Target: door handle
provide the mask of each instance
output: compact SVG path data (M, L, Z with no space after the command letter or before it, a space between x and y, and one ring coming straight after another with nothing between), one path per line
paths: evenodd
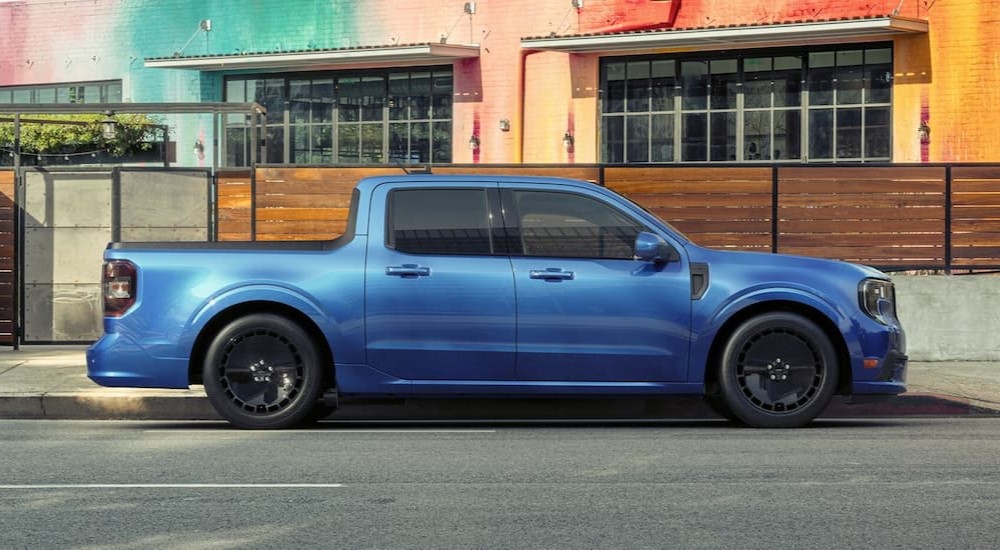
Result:
M430 274L430 268L418 266L417 264L405 264L401 266L390 266L386 268L386 274L392 276L408 277L429 276Z
M551 281L572 280L574 277L574 272L570 271L565 271L560 268L548 268L544 270L533 270L529 271L529 277L532 279L538 279Z

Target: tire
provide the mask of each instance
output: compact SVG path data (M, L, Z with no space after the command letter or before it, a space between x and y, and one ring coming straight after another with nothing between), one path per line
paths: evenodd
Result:
M750 426L760 428L785 428L800 427L810 422L829 405L838 382L838 364L836 352L829 338L815 323L799 315L785 312L774 312L751 318L738 327L727 342L722 355L719 378L724 403L737 419Z
M322 369L327 366L322 364L316 344L302 327L287 318L272 314L258 313L236 319L219 332L208 349L204 365L204 386L210 402L218 413L236 427L248 429L276 429L292 427L305 421L320 404L319 400L324 390Z

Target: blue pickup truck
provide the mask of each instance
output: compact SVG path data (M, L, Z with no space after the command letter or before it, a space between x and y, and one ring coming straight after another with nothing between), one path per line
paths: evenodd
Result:
M669 394L700 394L721 415L754 427L797 427L808 423L824 410L834 395L883 396L905 392L905 336L896 315L894 286L882 272L865 266L813 258L705 249L630 200L597 185L566 178L415 175L364 178L354 190L345 235L325 242L111 243L106 251L103 278L105 335L87 351L88 377L104 386L184 389L201 383L219 415L241 428L285 428L323 417L342 403L375 399L663 396Z

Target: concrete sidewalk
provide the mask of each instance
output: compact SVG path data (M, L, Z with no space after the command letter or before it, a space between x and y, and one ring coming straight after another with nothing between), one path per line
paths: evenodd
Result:
M26 346L19 350L0 349L0 418L201 420L218 418L200 387L184 390L143 390L100 387L86 378L85 346ZM345 405L330 418L383 420L402 419L487 418L491 419L666 418L700 419L717 418L698 398L683 397L656 399L565 400L490 400L410 401L403 404L365 405ZM825 413L824 417L851 417L931 415L1000 415L1000 363L978 362L910 363L907 394L875 403L851 404L838 397Z

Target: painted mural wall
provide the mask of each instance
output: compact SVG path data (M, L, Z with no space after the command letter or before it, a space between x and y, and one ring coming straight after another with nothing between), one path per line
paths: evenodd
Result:
M1000 55L999 0L585 0L578 10L567 0L479 0L469 15L464 0L415 0L408 3L386 0L211 0L0 0L0 86L122 80L124 101L221 101L223 73L144 68L143 59L179 55L231 54L446 41L455 44L480 44L480 59L455 62L454 162L597 162L596 138L599 55L522 52L520 38L671 27L682 28L883 15L893 14L929 20L930 35L896 39L893 127L895 161L1000 161L1000 130L995 123L1000 101ZM209 117L185 116L170 119L181 165L202 165L189 146L210 131ZM466 144L471 134L478 133L482 145L475 159ZM931 129L930 143L921 143L916 130L924 120ZM568 151L561 139L568 131L577 138ZM202 20L211 20L211 31L199 27ZM500 120L510 120L510 130L501 130Z

